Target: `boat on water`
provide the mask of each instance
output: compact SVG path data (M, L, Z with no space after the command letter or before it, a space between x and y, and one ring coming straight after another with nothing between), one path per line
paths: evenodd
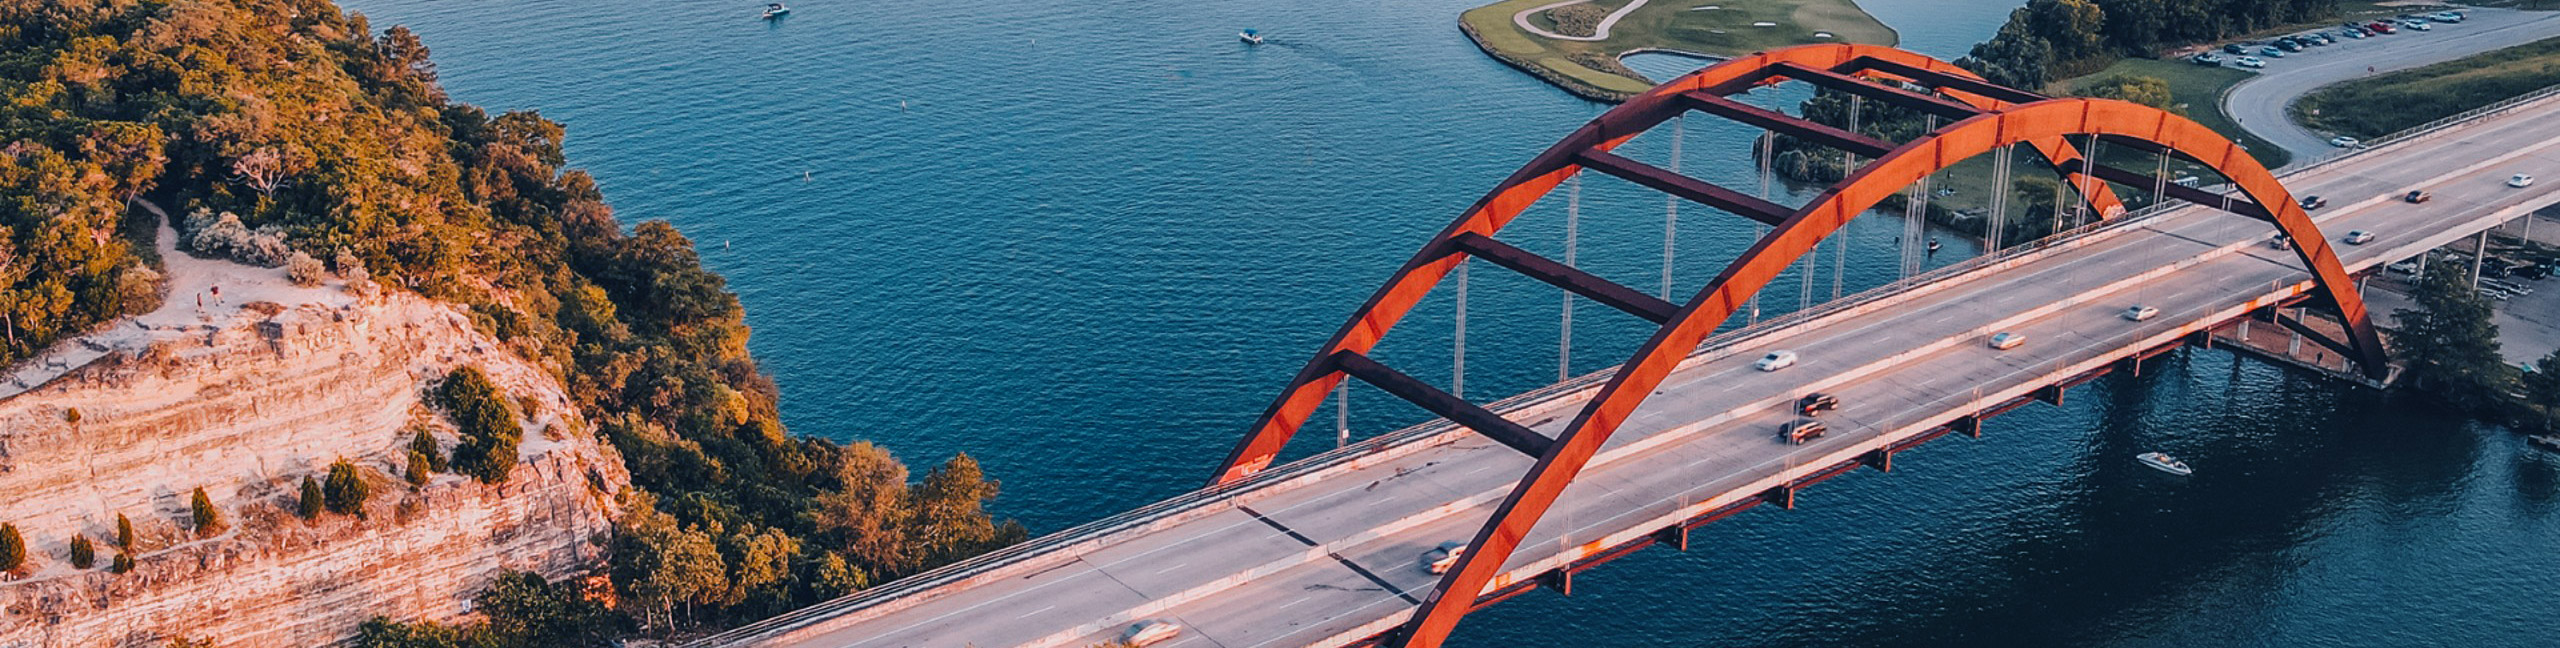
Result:
M2528 445L2548 451L2560 452L2560 435L2532 435L2527 437Z
M791 10L782 3L778 2L768 4L762 13L762 18L768 20L775 19L788 14Z
M2141 463L2152 468L2176 475L2184 476L2192 474L2192 469L2186 464L2164 453L2156 452L2146 452L2137 456L2137 460Z
M1264 42L1264 37L1258 34L1257 30L1251 29L1246 29L1239 33L1240 40L1248 44L1258 45Z

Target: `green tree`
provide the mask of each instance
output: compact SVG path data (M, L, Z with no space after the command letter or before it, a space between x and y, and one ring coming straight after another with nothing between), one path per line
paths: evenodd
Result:
M621 524L614 545L615 580L644 612L650 626L667 630L682 625L675 612L680 605L686 608L718 602L729 588L725 565L710 532L692 528L681 528L673 517L658 512L645 495L633 498L641 506L628 506L631 512Z
M904 573L913 568L919 557L905 530L914 513L908 491L907 468L885 449L868 442L857 442L843 448L836 473L842 489L815 498L810 515L816 528L831 538L833 546L862 567L875 573Z
M523 431L501 392L478 367L464 366L456 369L442 381L437 391L439 403L461 432L462 440L453 450L454 468L485 483L503 482L517 462L517 447Z
M24 539L14 524L0 524L0 572L13 571L24 565L26 556L26 547Z
M413 486L423 486L432 479L433 471L430 465L430 461L426 456L415 450L407 450L406 455L406 464L404 475L407 481Z
M325 509L326 502L324 489L318 480L307 475L302 479L297 507L298 514L305 519L316 519Z
M201 536L210 536L222 533L225 526L219 509L214 506L206 492L201 486L192 492L190 504L191 519L195 532Z
M2469 412L2484 412L2506 398L2510 387L2510 373L2499 353L2498 328L2492 319L2492 305L2472 291L2469 269L2453 263L2433 264L2411 295L2418 309L2396 309L2393 314L2398 330L2392 339L2407 361L2403 381L2423 395Z
M125 514L119 513L117 516L116 547L128 551L132 550L136 543L136 535L131 521Z
M937 564L953 561L1021 541L1028 534L1017 522L995 523L983 510L983 504L998 494L998 483L985 478L977 462L963 452L929 473L915 492L916 524L914 528L915 546Z
M70 543L70 562L73 567L79 569L88 569L95 565L95 548L89 539L83 534L75 534Z
M492 587L474 597L475 606L487 619L487 635L494 646L533 648L583 646L608 646L625 629L623 620L610 609L566 586L549 582L537 574L525 572L502 573Z
M416 430L409 447L410 451L423 457L431 471L441 472L448 470L446 457L438 443L427 429L422 427Z
M132 572L136 565L134 559L130 553L120 551L115 555L110 564L110 572L116 574L124 574Z
M363 478L356 466L344 459L339 459L330 466L324 486L324 496L327 509L332 512L364 517L364 505L371 497L371 487Z
M2166 110L2174 113L2181 112L2175 105L2168 82L2158 77L2134 75L2110 77L2082 88L2076 93L2080 96L2121 100Z

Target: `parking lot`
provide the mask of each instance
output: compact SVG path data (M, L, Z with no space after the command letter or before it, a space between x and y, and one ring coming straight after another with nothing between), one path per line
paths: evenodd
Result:
M2221 98L2223 110L2244 129L2291 152L2295 166L2339 152L2328 143L2333 135L2314 132L2293 122L2286 111L2296 99L2320 87L2369 75L2432 64L2560 36L2560 12L2481 8L2469 8L2461 23L2431 22L2427 32L2395 28L2396 33L2362 38L2339 38L2346 27L2336 24L2294 35L2318 32L2330 34L2334 40L2328 45L2313 45L2280 58L2257 56L2264 64L2256 76L2231 87ZM2208 51L2217 53L2219 66L2234 67L2237 56L2223 53L2221 44L2182 52L2181 58ZM2242 46L2252 56L2271 42L2257 39Z

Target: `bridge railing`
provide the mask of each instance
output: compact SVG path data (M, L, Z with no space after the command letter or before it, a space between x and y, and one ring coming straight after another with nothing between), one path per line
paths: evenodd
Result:
M1190 492L907 577L697 640L687 646L720 646L788 632L822 620L973 577L1018 561L1134 528L1375 453L1458 431L1458 426L1445 420L1434 419L1283 464L1244 480ZM2120 216L2060 231L2039 239L1926 271L1797 311L1716 333L1689 357L1693 360L1730 354L1738 342L1909 294L1914 289L2063 247L2081 244L2142 226L2159 215L2190 206L2182 203L2157 203ZM2500 115L2560 95L2560 85L2556 85L2430 122L2289 169L2280 175L2291 176L2343 163L2391 145L2438 135L2448 128ZM1617 370L1614 366L1488 403L1487 408L1501 413L1600 386ZM2208 188L2227 193L2227 185Z

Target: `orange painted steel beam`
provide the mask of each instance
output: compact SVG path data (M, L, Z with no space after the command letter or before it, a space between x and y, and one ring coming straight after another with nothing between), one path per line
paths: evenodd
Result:
M1789 80L1786 70L1851 70L1823 73L1841 77L1881 65L1961 78L1979 78L1951 63L1891 47L1848 44L1819 44L1770 50L1707 67L1638 95L1581 127L1498 184L1393 273L1301 369L1222 462L1208 483L1215 485L1236 481L1265 469L1344 377L1329 361L1337 351L1365 354L1467 255L1448 253L1450 239L1467 232L1490 238L1522 212L1579 170L1588 152L1606 152L1690 107L1683 94L1693 92L1727 96ZM2095 186L2083 195L2103 218L2122 213L2124 208L2102 181L2079 181L2080 175L2056 169L2075 186ZM2057 165L2080 159L2079 152L2058 136L2029 142ZM1948 96L1983 111L2007 105L1997 99L1952 90ZM1926 97L1896 88L1890 91Z
M2311 270L2319 290L2338 306L2369 372L2382 369L2382 350L2354 285L2325 238L2275 177L2233 142L2190 120L2140 104L2102 99L2050 99L2006 107L1941 128L1858 170L1804 207L1750 248L1700 291L1609 380L1515 488L1399 634L1398 641L1407 648L1439 646L1501 569L1513 551L1607 440L1700 343L1781 272L1855 217L1928 175L1963 160L2004 146L2066 135L2115 135L2150 141L2206 163L2230 178L2251 200L2274 209L2273 221L2297 242L2297 253Z

